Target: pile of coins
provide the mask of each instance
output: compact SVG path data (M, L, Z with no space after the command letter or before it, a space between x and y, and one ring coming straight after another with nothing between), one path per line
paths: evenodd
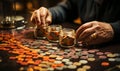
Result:
M118 53L107 52L103 52L98 49L89 49L74 47L74 46L68 49L64 49L59 47L57 43L52 43L46 40L33 39L29 39L23 38L23 35L18 35L15 37L10 37L9 35L5 37L1 37L0 36L1 41L5 43L0 44L0 50L8 51L9 52L7 53L14 54L9 57L10 60L15 60L16 62L22 66L19 70L21 71L25 70L26 71L51 71L58 70L62 71L66 69L68 69L70 71L87 71L91 69L92 67L88 64L91 62L97 61L98 59L102 61L100 65L105 67L110 65L110 62L120 62L120 54ZM28 30L29 29L25 30L28 31ZM1 36L1 33L0 35Z

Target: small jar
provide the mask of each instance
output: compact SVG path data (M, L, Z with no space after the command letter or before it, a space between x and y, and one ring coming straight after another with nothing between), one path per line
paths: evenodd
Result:
M60 35L59 44L62 48L63 47L67 48L72 47L76 44L75 31L74 29L68 28L63 28L65 29L61 30Z
M36 25L35 27L34 34L35 38L38 39L46 39L46 37L48 25L39 25L41 26Z
M52 25L48 26L47 39L51 42L59 42L59 39L60 31L62 28L62 26L60 25Z

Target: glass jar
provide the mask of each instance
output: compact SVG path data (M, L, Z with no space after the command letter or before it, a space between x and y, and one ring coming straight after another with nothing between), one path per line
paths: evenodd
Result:
M47 39L51 42L59 42L59 39L60 31L62 28L62 26L60 25L52 25L48 26Z
M14 18L10 17L11 16L6 16L5 19L3 19L0 23L0 28L5 29L11 29L15 28L15 22Z
M40 39L46 39L46 37L48 25L47 24L45 25L39 25L41 26L36 25L35 27L34 34L35 38Z
M75 31L74 29L68 28L63 28L65 29L61 30L60 35L59 44L62 48L63 47L67 48L72 47L76 44Z

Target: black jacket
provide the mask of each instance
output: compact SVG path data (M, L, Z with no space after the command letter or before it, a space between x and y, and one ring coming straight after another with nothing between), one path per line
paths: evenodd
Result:
M114 32L115 32L114 37L116 39L120 38L120 0L67 0L61 3L56 6L49 9L51 12L52 13L53 23L58 23L59 21L59 23L67 21L69 21L69 22L74 20L75 19L79 17L81 18L82 23L93 21L98 21L110 23L113 28Z

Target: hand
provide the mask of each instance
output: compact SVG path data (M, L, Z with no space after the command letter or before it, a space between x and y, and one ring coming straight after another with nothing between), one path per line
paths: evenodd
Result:
M50 12L47 8L43 7L39 8L39 9L34 11L31 17L31 21L35 24L37 25L41 25L50 24L52 21L52 17Z
M93 22L89 22L84 24L77 29L76 34L76 39L77 37L78 41L82 41L83 43L87 43L88 45L92 45L99 44L110 41L113 37L114 33L112 28L110 24L104 22L92 21Z

